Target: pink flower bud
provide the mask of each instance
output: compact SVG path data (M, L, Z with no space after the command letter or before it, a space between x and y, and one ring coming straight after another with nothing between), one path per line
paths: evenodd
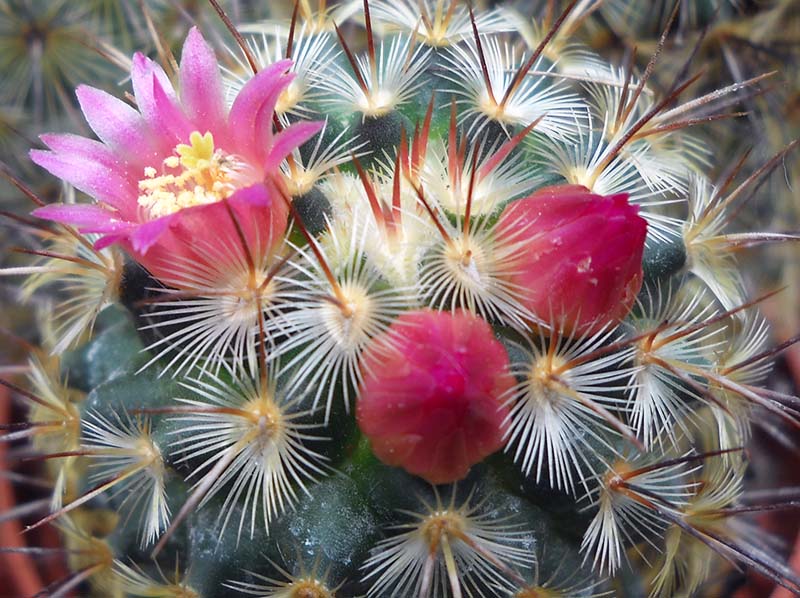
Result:
M485 321L467 312L441 312L422 310L403 314L384 335L375 339L365 360L365 374L357 406L358 423L363 433L370 439L374 453L385 463L400 467L435 484L452 482L466 476L470 467L502 447L504 423L508 410L502 406L502 397L513 385L507 353Z
M629 205L627 194L600 196L579 185L563 185L543 189L529 197L510 203L501 214L498 224L498 235L512 235L521 241L520 261L510 281L520 289L520 301L536 316L546 322L553 322L566 331L590 332L620 321L629 311L642 284L642 256L648 223L638 214L638 207Z

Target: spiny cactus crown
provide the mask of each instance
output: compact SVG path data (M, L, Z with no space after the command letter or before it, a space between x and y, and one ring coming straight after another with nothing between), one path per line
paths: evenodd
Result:
M93 199L39 207L44 241L23 288L27 295L55 285L63 298L48 315L44 347L31 354L29 386L15 389L31 404L27 426L3 438L27 437L46 460L53 484L50 512L35 525L52 522L61 528L74 575L54 591L61 596L82 583L101 596L511 596L701 595L715 555L756 569L797 592L800 582L741 522L745 454L753 414L766 410L797 424L790 398L761 387L769 371L768 329L745 292L735 252L782 235L730 232L729 223L761 172L736 186L733 175L715 184L705 175L716 151L690 128L724 110L748 82L684 101L696 75L659 92L649 84L661 46L645 70L610 64L577 41L576 32L591 12L590 2L573 2L563 14L530 19L509 9L473 12L469 5L443 0L373 0L311 10L298 2L291 24L272 22L239 26L244 45L215 52L196 28L185 39L178 70L138 54L132 60L132 104L86 85L76 90L80 106L98 140L50 133L31 159Z

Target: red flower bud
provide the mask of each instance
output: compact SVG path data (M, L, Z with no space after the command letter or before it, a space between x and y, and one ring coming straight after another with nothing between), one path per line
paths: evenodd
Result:
M630 310L642 283L642 256L648 223L638 214L638 208L629 204L627 194L600 196L579 185L564 185L542 189L530 197L512 202L503 210L498 223L498 235L512 235L523 241L519 264L509 280L520 288L520 301L536 316L546 322L555 322L565 331L592 331L622 320Z
M402 314L385 334L375 339L365 360L365 374L357 406L357 418L361 430L370 439L374 453L386 464L402 467L434 484L453 482L466 476L470 467L503 446L504 420L509 411L502 406L502 397L513 385L507 353L484 320L467 312L441 312L421 310Z

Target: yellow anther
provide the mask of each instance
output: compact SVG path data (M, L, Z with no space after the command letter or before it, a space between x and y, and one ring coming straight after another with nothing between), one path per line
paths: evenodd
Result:
M202 135L197 131L190 133L190 145L180 144L176 147L176 151L180 157L180 164L187 169L204 169L211 166L214 155L214 142L212 134L209 131Z
M190 144L180 144L175 147L175 154L163 159L163 174L157 177L157 170L151 166L146 167L144 171L145 178L139 181L139 188L142 193L138 198L138 203L149 212L150 216L156 218L171 214L185 208L218 202L232 194L236 187L234 180L236 176L235 160L214 148L214 139L210 132L201 135L197 130L190 134Z

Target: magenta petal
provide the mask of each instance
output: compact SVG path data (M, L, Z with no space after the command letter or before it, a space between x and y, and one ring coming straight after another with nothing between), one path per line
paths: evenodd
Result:
M281 84L272 92L264 97L262 104L256 115L254 134L254 141L260 149L266 150L259 153L258 161L263 163L266 157L266 153L272 146L274 142L273 133L275 110L278 98L285 88L289 86L296 76L294 73L287 73L281 77Z
M196 27L192 27L183 46L180 68L180 85L182 102L189 118L200 132L211 131L216 134L224 130L225 112L222 94L222 83L217 60L213 50L206 42Z
M116 171L100 163L92 161L80 154L65 154L39 150L31 150L30 155L32 161L47 170L54 175L72 184L78 189L101 201L105 202L121 211L124 215L128 215L135 207L138 195L137 188L131 181Z
M98 205L84 204L52 204L36 209L31 213L36 217L61 223L73 225L80 227L87 226L100 226L108 224L112 222L118 222L118 215Z
M244 86L236 98L229 114L228 125L235 153L262 163L264 155L264 144L270 144L272 119L275 103L282 90L289 84L290 80L282 75L291 65L291 61L283 60L271 65L261 71ZM259 131L259 115L268 113L269 120L268 125L264 131Z
M180 212L176 213L143 223L130 236L131 246L135 252L144 255L158 240L165 231L174 223Z
M137 223L126 221L114 220L105 224L85 225L79 227L80 232L87 233L97 233L105 235L112 234L128 234L135 229L138 225Z
M171 100L162 86L160 81L154 76L152 80L153 90L153 96L155 101L156 109L154 116L154 125L158 130L168 134L171 138L171 146L180 143L188 143L190 135L194 128L181 110Z
M264 165L264 172L273 172L279 167L281 163L291 151L305 142L321 130L324 124L321 120L313 122L298 122L286 128L282 132L275 136Z
M133 90L139 110L149 123L155 112L155 103L152 93L153 86L151 81L155 77L161 84L162 88L173 102L179 101L170 81L162 67L141 53L136 53L133 58L133 65L131 73Z
M142 116L128 104L98 89L86 86L79 86L76 91L77 96L84 114L88 123L100 139L114 150L124 156L130 156L141 161L144 156L153 156L155 148L151 140L151 134Z
M268 206L272 204L272 198L266 186L261 183L237 190L234 194L229 197L228 201L233 204L241 203L252 206Z
M115 172L118 176L127 178L133 181L137 177L129 172L129 165L105 145L97 141L76 135L70 134L44 134L39 137L47 147L59 154L74 154L82 156L85 160L96 162Z
M120 241L124 239L127 236L123 234L111 234L102 237L96 241L93 245L95 249L99 251Z
M83 233L100 233L104 236L95 243L95 248L99 250L125 238L136 225L130 222L118 220L118 215L98 205L53 204L34 210L33 215L44 219L75 226Z
M173 134L158 140L158 150L162 153L170 152L175 144L175 131L171 128L166 128L164 124L174 122L178 116L183 121L187 121L179 106L178 98L167 75L161 67L141 53L136 53L133 58L133 68L131 72L131 78L133 85L133 92L136 97L136 104L150 127L154 131Z

